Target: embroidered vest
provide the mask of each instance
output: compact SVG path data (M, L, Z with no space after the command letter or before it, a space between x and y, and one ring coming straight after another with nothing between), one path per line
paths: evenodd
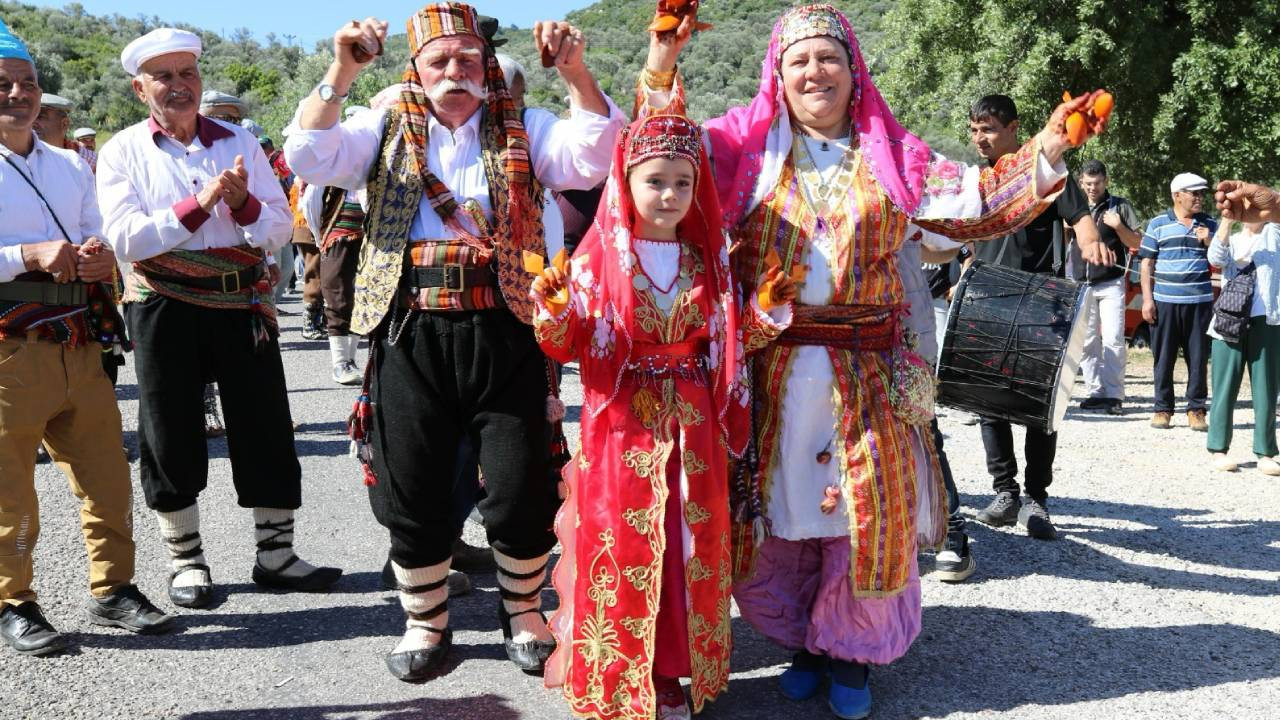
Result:
M401 125L404 120L398 109L388 111L381 145L368 182L368 213L356 277L351 329L354 334L372 335L392 307L401 278L413 220L427 191L424 179L412 171ZM493 262L499 279L499 288L508 307L524 324L531 324L535 305L528 295L533 276L523 271L523 250L546 254L541 221L541 203L535 203L538 217L530 218L532 232L523 245L511 239L510 222L506 217L507 187L498 149L487 117L482 119L482 155L494 214L493 233L488 239L494 246ZM534 180L533 187L537 199L542 197L541 185Z

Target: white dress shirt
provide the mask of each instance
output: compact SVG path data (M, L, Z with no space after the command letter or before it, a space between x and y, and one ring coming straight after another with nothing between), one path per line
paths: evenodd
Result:
M545 110L530 108L524 112L524 124L530 140L530 154L535 177L545 186L553 190L590 189L604 179L610 165L614 140L627 121L619 109L606 97L610 111L608 118L574 107L568 119L559 119ZM288 129L284 151L289 167L300 177L313 185L342 187L351 190L363 187L375 162L388 114L366 111L328 129L303 130L296 119ZM481 155L480 120L482 111L478 110L466 123L452 132L430 115L428 119L428 167L448 187L459 204L473 199L488 217L492 218L488 184ZM424 194L411 227L411 240L438 240L452 237Z
M99 152L97 183L106 237L122 261L142 261L176 249L194 251L247 244L268 251L279 249L292 235L292 214L282 189L255 136L238 126L200 117L196 138L185 145L161 130L152 118L117 133ZM235 213L222 201L209 213L203 211L194 195L223 171L233 169L236 156L241 155L249 176L249 201Z
M53 147L36 138L33 133L34 145L32 150L25 158L0 144L0 282L8 282L26 271L20 245L63 239L78 245L89 237L102 235L102 221L97 204L92 170L77 152ZM65 230L66 237L35 190L20 176L19 171L35 184L48 202Z

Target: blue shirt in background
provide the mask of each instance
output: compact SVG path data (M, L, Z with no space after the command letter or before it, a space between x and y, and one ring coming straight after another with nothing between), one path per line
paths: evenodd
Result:
M1196 237L1196 228L1205 227L1211 235L1217 230L1217 222L1207 214L1199 213L1193 216L1190 227L1182 224L1171 210L1152 219L1148 224L1139 249L1139 258L1155 260L1153 297L1155 301L1178 304L1193 304L1213 301L1210 265L1208 261L1206 246Z

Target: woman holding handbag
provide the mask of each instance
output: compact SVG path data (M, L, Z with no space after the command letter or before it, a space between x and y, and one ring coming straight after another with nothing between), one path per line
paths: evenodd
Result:
M1234 471L1238 465L1227 454L1231 440L1234 406L1246 367L1249 373L1255 417L1254 432L1254 452L1258 458L1257 467L1263 474L1280 476L1275 424L1277 393L1280 388L1280 276L1280 224L1248 221L1240 232L1230 234L1231 223L1224 220L1209 247L1207 256L1211 264L1223 268L1223 290L1214 306L1214 317L1209 333L1212 338L1211 373L1213 400L1210 412L1207 445L1216 470Z

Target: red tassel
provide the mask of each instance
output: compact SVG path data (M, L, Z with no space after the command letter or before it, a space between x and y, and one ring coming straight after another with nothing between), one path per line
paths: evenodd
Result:
M372 470L368 464L360 463L363 471L363 482L366 487L371 487L377 485L377 480Z

